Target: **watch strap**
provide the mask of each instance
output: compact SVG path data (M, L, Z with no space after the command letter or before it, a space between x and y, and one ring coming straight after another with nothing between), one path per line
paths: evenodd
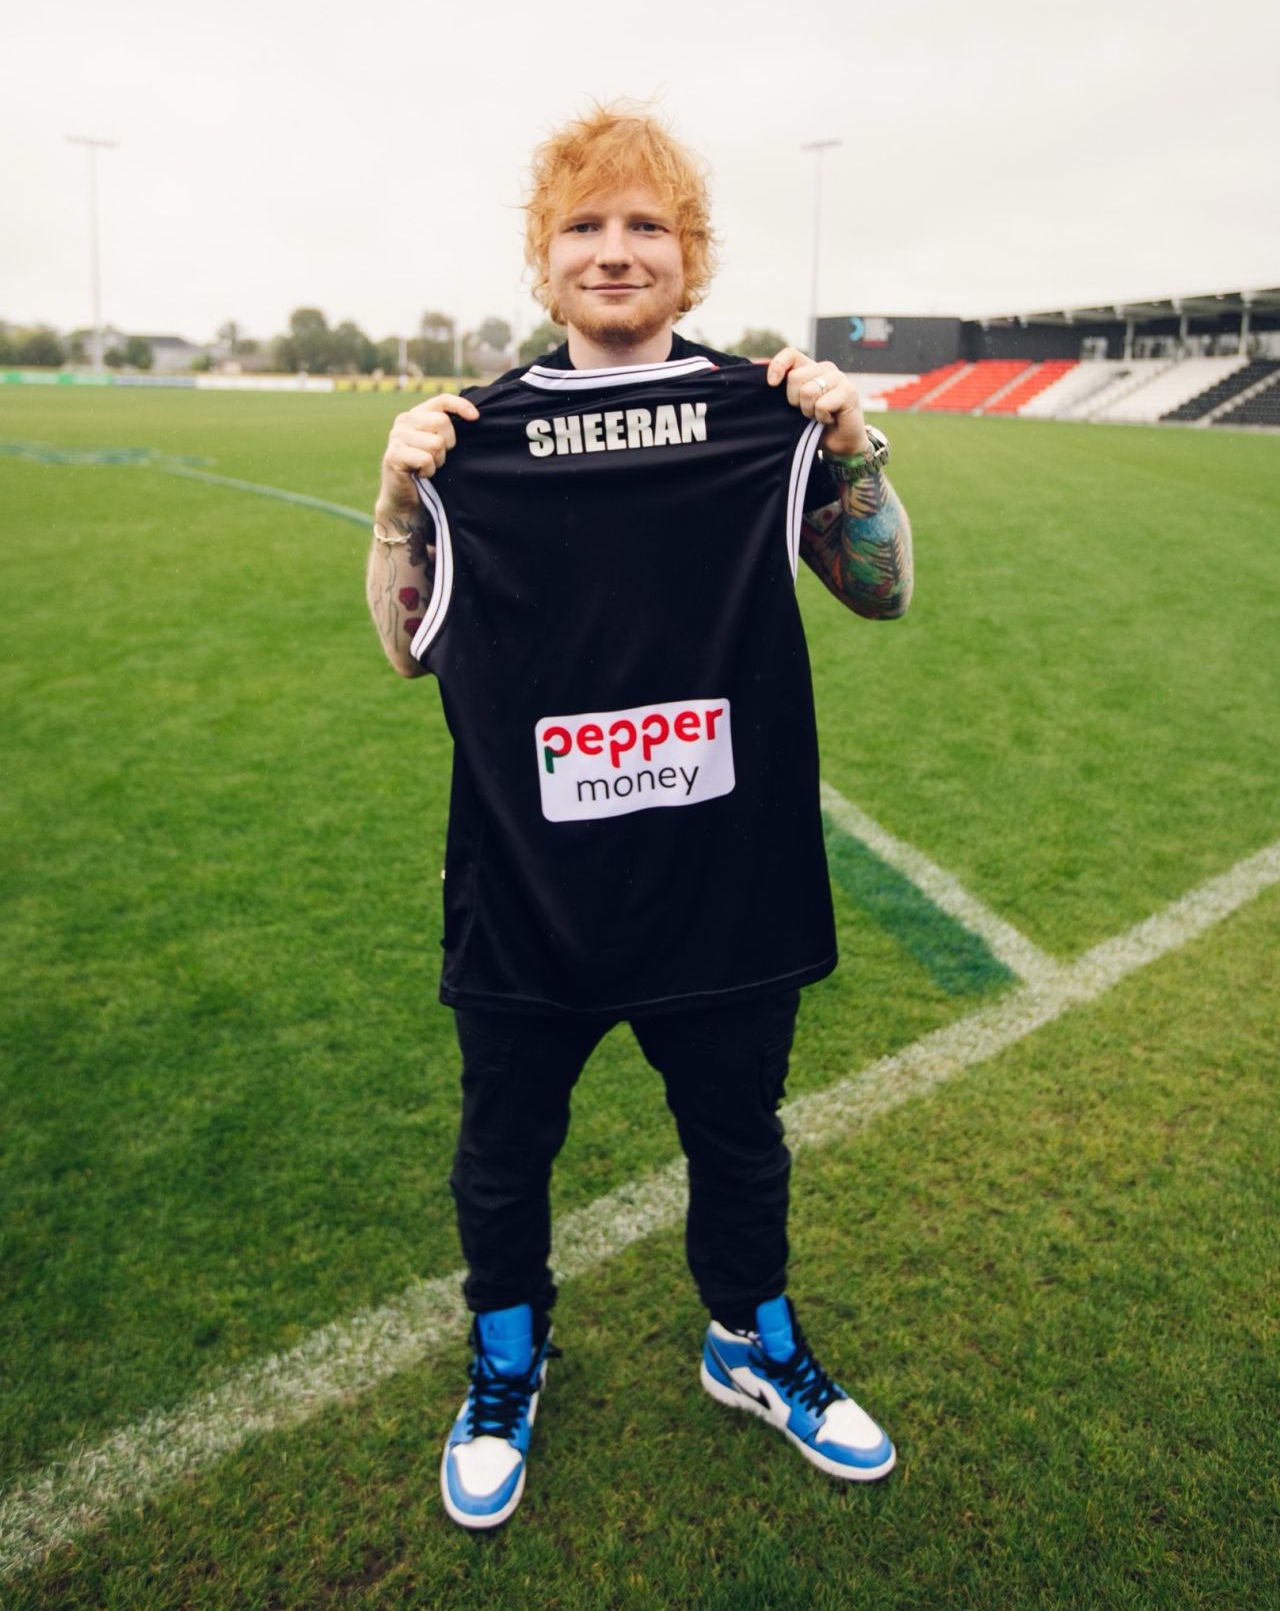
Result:
M889 442L884 433L873 427L867 427L868 437L871 444L869 451L849 456L832 454L823 450L822 457L837 483L844 485L856 484L878 471L887 463L890 455Z

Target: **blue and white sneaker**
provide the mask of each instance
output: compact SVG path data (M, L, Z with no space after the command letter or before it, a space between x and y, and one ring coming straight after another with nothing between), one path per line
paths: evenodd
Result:
M790 1301L784 1295L757 1307L755 1332L735 1332L712 1320L706 1336L700 1374L703 1388L718 1401L760 1416L783 1432L807 1460L829 1475L847 1480L870 1481L885 1477L894 1467L897 1455L887 1435L823 1370L804 1339Z
M447 1440L441 1467L441 1490L446 1511L457 1524L470 1529L491 1529L504 1523L519 1505L525 1485L525 1460L540 1393L545 1383L547 1357L559 1351L551 1349L549 1326L535 1343L532 1308L528 1304L477 1315L469 1335L474 1354L469 1372L472 1384Z

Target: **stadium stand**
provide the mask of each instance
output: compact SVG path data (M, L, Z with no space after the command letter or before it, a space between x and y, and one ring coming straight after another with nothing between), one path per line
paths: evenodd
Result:
M1216 412L1223 413L1231 402L1254 388L1280 370L1280 361L1260 359L1247 362L1239 359L1232 369L1204 390L1160 416L1161 420L1186 422L1206 418Z
M1109 411L1172 367L1175 360L1153 359L1134 359L1106 364L1112 375L1105 386L1058 414L1060 418L1093 420L1113 417Z
M1021 408L1020 412L1024 417L1061 418L1069 417L1069 410L1095 395L1115 377L1118 366L1114 361L1090 359L1079 362L1058 380Z
M890 407L885 400L887 394L917 381L920 377L916 374L898 372L890 373L858 370L849 373L857 386L863 409L871 411L882 411Z
M974 364L945 385L922 400L917 406L919 411L930 411L972 413L1009 386L1031 366L1024 360L986 359Z
M908 409L938 391L954 377L972 366L961 360L930 370L906 385L894 388L882 394L885 404L889 409Z
M1046 361L1035 365L987 403L981 412L989 415L1021 413L1028 403L1064 377L1068 372L1077 367L1077 361L1072 359Z
M1280 285L983 315L897 314L866 310L818 318L816 354L856 376L864 398L883 408L1107 422L1124 421L1217 426L1244 418L1271 419L1272 362L1280 362ZM1258 394L1258 406L1240 412Z
M1269 382L1264 384L1244 400L1224 413L1215 417L1213 424L1280 428L1280 374Z
M950 364L918 376L853 374L868 409L897 409L1106 422L1280 425L1280 359L1246 359L1233 355L1213 358L1047 360L1028 364L1018 360L983 360Z
M1103 409L1094 414L1093 418L1120 421L1154 423L1166 413L1243 366L1244 360L1236 356L1221 357L1189 357L1170 363L1140 386L1109 401Z

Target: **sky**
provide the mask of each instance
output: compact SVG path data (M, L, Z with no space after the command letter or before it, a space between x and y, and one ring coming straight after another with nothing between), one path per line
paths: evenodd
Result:
M197 9L162 0L10 0L3 36L9 65L0 116L0 319L69 329L92 322L89 153L71 134L118 141L97 154L103 320L126 332L210 340L228 319L258 338L280 333L299 304L355 321L373 338L414 332L424 309L444 309L469 329L496 315L526 333L540 320L522 260L520 211L530 151L550 130L598 100L644 99L708 162L723 265L710 295L681 328L721 346L762 325L804 345L811 311L817 161L806 142L840 140L821 157L819 312L977 315L1280 284L1280 7L1271 0L1075 0L1068 6L1025 0L840 0L632 0L606 5L477 0L373 0L327 7L298 0L227 0Z

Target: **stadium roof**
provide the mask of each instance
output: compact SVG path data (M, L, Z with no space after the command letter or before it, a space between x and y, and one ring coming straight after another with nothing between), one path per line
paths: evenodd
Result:
M1008 324L1075 325L1109 323L1117 320L1132 321L1136 324L1191 318L1216 318L1239 321L1247 311L1250 316L1259 313L1280 314L1280 287L1273 287L1141 300L1123 301L1101 305L986 316L976 321L986 326Z

